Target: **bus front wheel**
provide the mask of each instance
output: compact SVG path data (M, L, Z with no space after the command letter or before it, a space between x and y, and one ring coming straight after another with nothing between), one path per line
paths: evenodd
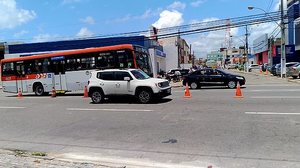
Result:
M34 88L35 95L40 96L44 95L45 94L43 86L40 84L36 84Z

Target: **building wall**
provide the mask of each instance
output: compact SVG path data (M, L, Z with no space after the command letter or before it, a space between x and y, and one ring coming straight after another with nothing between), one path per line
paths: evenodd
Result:
M291 0L293 1L288 1L288 10L287 12L289 17L288 18L288 26L287 24L288 30L287 28L288 34L287 32L288 40L288 44L295 44L295 34L297 30L296 28L295 30L295 25L294 21L298 18L299 18L300 9L299 6L299 0Z
M171 69L178 68L178 61L181 68L186 68L191 67L190 51L189 46L185 40L177 37L171 37L169 38L162 39L158 42L163 46L164 50L164 53L166 53L166 71L170 70Z
M153 76L156 77L157 77L157 74L161 71L162 71L166 72L166 58L163 52L158 50L159 49L152 48L150 50L149 48L149 53L151 60Z
M166 71L170 70L171 69L177 68L178 66L178 57L177 46L175 46L175 44L173 45L168 45L164 46L164 51L166 54Z

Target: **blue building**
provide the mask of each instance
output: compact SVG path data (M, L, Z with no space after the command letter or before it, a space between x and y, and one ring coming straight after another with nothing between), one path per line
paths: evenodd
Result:
M147 48L151 47L150 43L150 39L144 36L133 36L131 37L116 37L106 38L84 39L77 39L73 40L57 41L45 42L33 43L11 44L7 45L6 53L4 54L20 54L21 56L26 55L30 55L33 53L38 53L49 52L67 50L80 49L85 48L98 47L115 45L122 44L133 44L143 46Z
M300 29L299 31L300 25L300 0L288 0L287 3L287 7L288 23L287 27L288 35L288 45L295 45L295 56L300 58L300 38L299 40L300 34Z

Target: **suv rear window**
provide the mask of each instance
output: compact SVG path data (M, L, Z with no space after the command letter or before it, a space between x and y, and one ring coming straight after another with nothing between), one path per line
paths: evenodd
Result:
M114 73L112 72L98 72L97 74L97 78L104 80L114 80Z
M115 72L115 74L116 80L121 81L125 80L124 79L124 77L130 77L131 80L132 78L128 72Z

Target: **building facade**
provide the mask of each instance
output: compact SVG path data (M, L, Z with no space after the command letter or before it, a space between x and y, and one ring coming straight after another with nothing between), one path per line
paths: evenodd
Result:
M287 3L287 13L289 17L288 18L288 24L287 28L288 32L288 44L291 45L295 45L295 55L300 57L300 0L288 0Z
M167 71L171 69L178 68L190 68L192 65L192 60L190 52L190 48L186 41L183 39L179 37L169 37L171 38L167 38L159 40L159 43L163 46L164 52L165 54L166 52L166 69Z

